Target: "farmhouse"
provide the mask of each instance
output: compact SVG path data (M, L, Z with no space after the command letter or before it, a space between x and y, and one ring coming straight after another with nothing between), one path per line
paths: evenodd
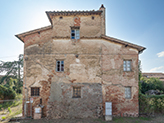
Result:
M142 73L142 76L148 78L153 77L154 78L158 78L159 80L164 82L164 73Z
M83 11L47 11L46 13L51 24L52 25L41 28L16 35L24 44L24 67L23 100L23 116L34 116L34 108L38 105L42 107L42 117L46 117L51 119L60 118L76 118L97 117L105 115L105 102L112 102L112 115L117 116L132 116L137 117L139 113L138 94L138 56L145 48L128 42L111 37L106 35L105 16L105 8L102 4L99 10ZM33 103L29 103L30 99L33 99Z

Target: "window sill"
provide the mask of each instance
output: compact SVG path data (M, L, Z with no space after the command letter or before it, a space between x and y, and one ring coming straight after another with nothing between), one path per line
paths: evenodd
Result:
M63 73L65 71L55 71L58 73Z
M76 98L78 97L72 97L72 99L81 99L81 97Z
M134 72L132 70L130 71L122 71L125 72Z
M130 100L132 98L124 98Z

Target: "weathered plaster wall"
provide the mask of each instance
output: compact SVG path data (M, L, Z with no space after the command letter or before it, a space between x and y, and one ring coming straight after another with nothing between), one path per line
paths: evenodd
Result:
M25 55L28 59L24 62L25 68L24 79L26 79L26 85L28 88L28 97L30 97L30 87L41 87L41 97L34 97L33 107L39 104L40 98L42 98L44 107L44 116L48 116L49 118L72 117L94 117L98 116L101 112L101 106L107 101L111 101L113 104L113 115L130 115L137 116L138 112L138 51L134 49L118 44L108 41L100 39L82 39L74 44L70 39L59 39L53 38L43 42L41 45L38 43L27 46L25 41ZM73 86L80 86L82 89L82 98L76 99L72 99L72 90ZM132 72L123 72L123 59L132 59ZM64 72L56 72L56 60L64 60ZM124 90L126 86L132 86L132 99L125 99ZM79 54L78 60L74 55Z
M104 95L104 102L108 102L108 101L113 103L113 115L130 116L138 116L138 90L138 51L122 45L115 45L114 43L104 42L103 41L102 50L102 55L103 53L102 60L102 76ZM132 71L127 72L123 71L123 60L132 60ZM131 99L125 99L125 87L131 87L132 91Z
M54 16L51 17L52 21L53 24L52 29L48 29L43 31L39 31L30 35L25 35L27 36L22 37L22 41L23 39L25 43L25 47L31 46L31 45L35 44L42 45L46 42L47 42L53 38L57 38L55 37L62 38L70 38L71 34L71 27L76 26L75 18L79 18L78 26L80 27L80 37L90 37L88 38L95 37L99 37L103 34L105 34L104 29L105 31L105 24L104 20L102 25L102 21L104 17L105 16L99 15L85 15L87 16L81 15L78 15L74 16L62 16L64 18L60 19L61 16ZM94 16L94 19L91 18ZM64 24L64 29L63 27Z
M77 16L80 20L79 24L80 28L80 37L84 37L82 36L89 37L100 37L101 33L101 28L102 30L101 23L101 16L99 15L85 15L87 16L81 15L77 15L75 16L63 16L62 15L63 19L60 19L61 16L53 16L52 18L53 28L53 32L55 36L64 37L70 37L71 32L71 28L69 28L73 26L77 23L74 20ZM94 19L92 19L92 16L94 16ZM63 27L64 24L64 29Z
M51 90L50 101L49 103L50 105L48 113L50 115L47 117L52 118L78 118L93 117L97 117L98 115L97 109L102 105L102 88L101 84L97 83L64 83L56 81L54 81L53 83L52 81ZM82 93L81 98L72 98L72 95L73 91L72 87L76 87L75 86L81 87L81 91Z

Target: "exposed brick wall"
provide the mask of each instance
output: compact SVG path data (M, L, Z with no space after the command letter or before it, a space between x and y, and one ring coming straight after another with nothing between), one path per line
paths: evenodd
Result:
M74 44L72 44L70 40L62 39L64 40L54 39L44 43L41 45L31 45L25 48L25 55L29 58L24 62L25 66L24 78L26 78L26 85L28 88L28 100L30 97L30 87L40 87L40 97L34 97L33 110L32 115L34 111L34 107L40 103L40 99L42 98L42 105L44 105L43 112L43 116L50 118L64 118L77 117L81 118L86 117L97 117L105 115L105 102L110 100L113 104L113 116L138 116L138 54L137 50L118 44L107 41L100 39L82 39ZM83 91L82 92L82 98L78 99L72 99L72 86L81 86ZM132 59L132 71L128 72L123 72L123 59ZM60 59L64 60L64 72L56 72L56 60ZM132 89L132 95L131 99L125 99L125 87L129 85ZM75 54L79 54L79 62L76 62ZM23 91L24 95L26 93Z

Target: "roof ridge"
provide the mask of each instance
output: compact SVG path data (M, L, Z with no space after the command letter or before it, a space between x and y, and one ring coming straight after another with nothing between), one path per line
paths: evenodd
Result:
M60 13L67 12L65 13L78 12L85 12L83 13L88 12L102 12L102 10L84 10L86 11L82 10L74 10L70 11L72 10L65 11L67 10L61 11L63 10L59 11L58 10L56 11L46 11L46 13Z

